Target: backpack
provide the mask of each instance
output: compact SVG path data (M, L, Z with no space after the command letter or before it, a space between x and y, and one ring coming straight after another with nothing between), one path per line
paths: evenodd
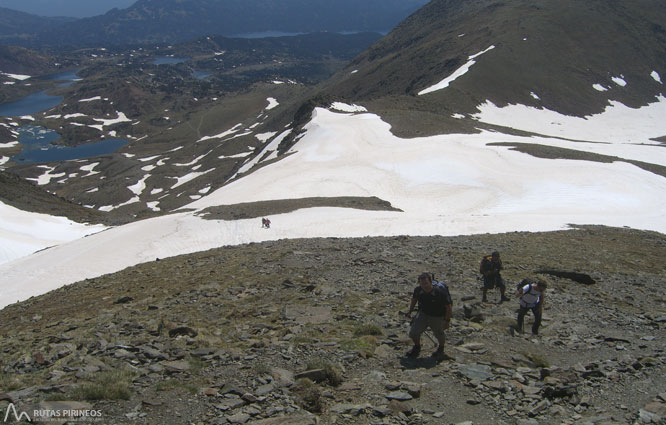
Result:
M522 289L525 285L529 285L529 288L527 294L531 293L532 289L532 285L536 283L533 279L527 278L526 278L516 285L516 291L521 293L522 296Z
M433 287L437 287L443 290L448 294L448 298L451 299L451 304L452 306L452 301L449 290L448 285L442 280L443 281L438 281L435 279L435 275L432 273L430 273L433 286Z
M488 263L489 265L492 261L492 256L488 255L490 256L486 256L482 257L482 259L480 263L479 271L482 275L484 272L484 268L488 267Z

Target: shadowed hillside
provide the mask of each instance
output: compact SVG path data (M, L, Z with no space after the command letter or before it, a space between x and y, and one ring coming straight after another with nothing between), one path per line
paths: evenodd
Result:
M422 126L436 132L464 128L465 124L450 119L450 115L475 113L479 104L489 101L496 105L519 104L544 108L568 115L583 116L601 112L613 100L635 108L653 101L665 88L651 74L666 75L666 3L654 0L611 1L599 0L586 1L478 0L434 0L404 21L390 33L356 58L332 80L326 91L349 101L373 104L389 120L400 128ZM423 95L418 93L453 74L480 52L466 73L453 81L448 88Z

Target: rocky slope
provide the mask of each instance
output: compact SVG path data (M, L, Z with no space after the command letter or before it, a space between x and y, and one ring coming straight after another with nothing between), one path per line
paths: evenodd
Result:
M499 106L518 104L548 109L565 115L584 116L602 112L611 100L633 107L638 107L654 101L663 90L663 84L651 77L652 72L666 75L666 64L663 53L666 43L666 4L652 0L634 0L627 2L594 0L585 3L569 0L561 2L521 0L434 0L406 19L385 37L362 53L327 83L326 93L334 94L350 102L359 102L378 112L393 125L393 131L404 136L426 135L476 130L480 123L459 117L476 113L479 105L487 101ZM464 69L469 64L468 70L444 89L422 95L423 90Z
M663 235L626 229L590 227L568 231L469 236L290 240L230 247L138 265L121 272L78 283L0 310L1 359L0 408L12 401L21 410L39 402L42 409L57 407L56 400L67 400L63 406L91 409L102 414L104 423L151 424L215 424L238 423L271 424L424 424L602 424L663 423L666 411L666 343L665 274L666 239ZM419 360L406 360L408 322L399 313L405 310L418 273L429 270L449 282L455 306L445 358L440 364L427 356L434 345L425 337L425 352ZM480 303L479 258L494 248L502 252L509 289L525 277L543 277L549 282L544 325L540 337L511 336L517 302L497 304L494 292L489 303Z

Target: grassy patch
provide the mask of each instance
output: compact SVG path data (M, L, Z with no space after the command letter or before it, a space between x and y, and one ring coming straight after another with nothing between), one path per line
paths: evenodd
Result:
M9 375L4 373L0 373L0 392L8 392L16 390L25 387L21 379L14 375Z
M551 366L549 362L545 356L541 354L528 352L524 352L523 355L537 367L543 368L547 368Z
M350 339L342 342L341 345L342 348L349 351L356 351L360 353L363 353L368 356L373 356L377 345L377 340L375 336L371 335L364 335L358 338Z
M254 364L252 368L254 372L257 376L262 376L271 375L272 369L268 364L261 362Z
M382 335L382 331L381 327L375 324L362 324L355 327L354 332L354 336L359 337L368 335L373 336L378 336Z
M130 384L133 376L132 372L125 370L116 370L101 372L92 377L92 382L81 385L73 390L70 395L73 400L91 401L104 400L128 400L131 396Z
M174 379L169 379L160 382L154 387L158 391L168 391L176 389L183 389L193 395L196 395L198 390L197 387L192 384Z
M190 370L194 373L198 373L199 372L205 367L206 363L202 359L194 357L189 357L187 360L190 366Z
M316 359L312 359L307 362L306 368L309 370L318 369L322 369L326 376L326 380L330 385L335 386L339 386L342 382L342 373L339 367L330 362L323 359L318 358Z
M316 386L313 382L308 379L300 379L296 384L293 390L293 392L296 396L298 403L306 410L313 413L321 413L323 409L322 396L320 388Z

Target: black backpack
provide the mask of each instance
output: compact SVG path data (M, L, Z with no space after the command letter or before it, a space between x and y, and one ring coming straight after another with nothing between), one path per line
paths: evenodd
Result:
M443 290L444 290L447 295L447 296L451 301L451 306L452 304L452 298L451 298L448 286L443 280L441 281L436 281L434 273L430 273L431 278L433 286L433 287L437 287L442 289Z
M529 285L528 294L532 291L532 285L536 283L533 279L527 278L526 278L516 285L516 292L522 292L522 287L523 289L525 285Z

